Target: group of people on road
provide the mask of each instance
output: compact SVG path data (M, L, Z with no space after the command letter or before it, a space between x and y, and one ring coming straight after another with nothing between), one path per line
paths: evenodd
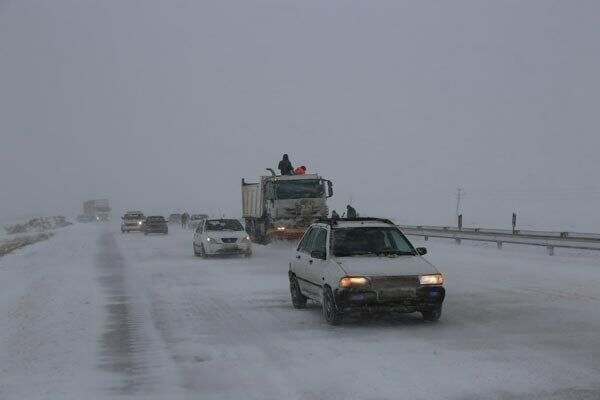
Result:
M188 225L188 224L190 217L188 213L186 212L184 212L181 216L181 226L182 228L186 228Z
M278 163L278 168L280 171L281 175L305 175L307 168L303 165L296 168L293 167L288 155L289 154L283 154L282 160Z

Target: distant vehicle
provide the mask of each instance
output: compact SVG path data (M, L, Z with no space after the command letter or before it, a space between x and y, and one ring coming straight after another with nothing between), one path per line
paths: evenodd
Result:
M181 223L182 215L181 213L173 213L169 215L168 222L172 224L179 224Z
M194 235L193 244L194 255L201 257L212 255L242 254L248 257L252 255L252 248L250 238L239 221L235 219L208 219L202 221L197 227Z
M260 243L267 243L273 239L280 239L297 240L302 236L307 228L315 219L328 217L328 209L326 200L333 195L332 182L314 174L283 176L275 175L271 169L272 176L262 176L259 183L248 183L242 179L241 191L242 195L242 215L245 220L246 228L253 240Z
M87 223L96 221L96 218L93 216L82 214L77 216L76 220L81 223Z
M208 219L208 215L204 214L194 214L190 216L190 219L188 223L188 228L191 229L196 229L201 222L207 219Z
M143 231L144 214L140 211L127 211L122 218L121 228L121 232L139 231L139 232Z
M149 216L144 220L143 227L143 231L145 235L152 233L157 233L168 234L168 228L166 220L163 216Z
M94 219L94 220L103 222L110 221L111 209L109 205L109 201L106 199L98 199L94 200L88 200L83 203L83 214Z
M390 220L363 218L352 219L320 220L309 228L298 245L295 255L290 261L289 278L292 303L295 308L304 308L309 298L321 304L324 317L329 324L339 324L344 316L357 312L420 312L426 321L436 321L440 318L445 294L443 275L430 263L422 257L427 251L424 247L415 248L397 227Z

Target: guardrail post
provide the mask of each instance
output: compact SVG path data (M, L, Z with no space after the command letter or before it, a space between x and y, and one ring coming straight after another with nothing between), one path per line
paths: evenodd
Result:
M502 249L502 243L501 241L497 241L497 247L498 249Z
M455 240L456 244L460 244L461 243L461 239L459 238L455 238Z
M426 234L424 237L425 242L426 241L428 241L428 237L429 238Z
M547 246L548 255L553 256L554 254L554 246Z

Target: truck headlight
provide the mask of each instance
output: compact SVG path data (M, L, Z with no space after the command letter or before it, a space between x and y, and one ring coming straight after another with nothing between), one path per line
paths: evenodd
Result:
M441 285L444 283L444 279L442 274L433 274L431 275L423 275L419 277L419 281L421 285Z
M142 225L142 221L138 221L138 225Z
M278 231L285 231L286 228L282 226L278 227L275 229Z
M357 277L345 277L341 279L339 283L340 287L345 289L352 288L357 288L366 287L370 285L370 282L368 278L359 276L355 276Z

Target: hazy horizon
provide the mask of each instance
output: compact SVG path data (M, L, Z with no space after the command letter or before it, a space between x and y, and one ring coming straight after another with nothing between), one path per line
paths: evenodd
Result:
M523 226L600 232L598 165L598 106L600 98L599 2L513 1L402 2L290 1L63 1L41 2L0 0L0 116L1 124L0 171L0 220L28 214L79 214L83 200L109 197L116 217L124 208L166 213L176 210L240 215L240 179L255 180L287 152L295 165L303 164L334 182L335 193L329 208L340 210L351 201L360 213L393 217L405 223L446 224L454 222L457 186L466 191L462 206L466 225L509 226L511 213L516 210Z

